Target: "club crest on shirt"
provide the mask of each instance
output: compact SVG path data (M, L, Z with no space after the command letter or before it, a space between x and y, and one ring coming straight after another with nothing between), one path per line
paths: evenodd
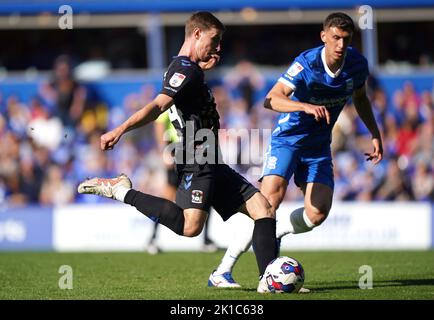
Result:
M302 65L298 62L296 62L292 64L287 73L290 77L294 77L298 74L304 69Z
M172 76L169 81L169 84L173 87L179 87L185 79L187 77L183 74L175 72Z
M203 191L199 190L193 190L192 193L192 198L191 202L194 203L199 203L199 204L203 202Z

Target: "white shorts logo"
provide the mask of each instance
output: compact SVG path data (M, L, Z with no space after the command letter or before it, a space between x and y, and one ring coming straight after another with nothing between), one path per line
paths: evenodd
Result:
M294 77L301 72L304 68L299 62L296 62L292 64L287 73L290 77Z
M270 169L274 169L276 168L277 158L278 157L272 156L268 158L267 164L267 168Z
M186 77L184 74L179 73L175 72L172 76L169 81L169 84L173 87L179 87L182 83Z
M192 198L191 202L193 203L197 203L201 204L203 200L203 192L200 190L193 190L192 193Z

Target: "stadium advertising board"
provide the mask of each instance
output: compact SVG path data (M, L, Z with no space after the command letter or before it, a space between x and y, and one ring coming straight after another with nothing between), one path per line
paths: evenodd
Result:
M52 250L52 210L33 207L24 208L8 210L5 212L0 212L0 250Z
M385 203L335 203L327 220L319 227L309 233L285 236L282 240L282 250L398 250L427 249L431 247L432 230L431 203ZM143 250L152 232L152 222L144 217L132 207L123 206L87 205L77 205L59 208L54 211L53 238L55 251L102 251ZM216 214L212 212L211 217L209 236L221 247L226 247L234 236L240 236L241 232L237 226L240 219L249 219L240 214L235 215L225 222ZM159 230L157 241L162 250L170 251L189 250L195 251L200 249L202 242L201 235L195 238L187 238L176 235L164 226ZM284 211L289 212L302 205L298 203L283 203L278 212L278 219Z

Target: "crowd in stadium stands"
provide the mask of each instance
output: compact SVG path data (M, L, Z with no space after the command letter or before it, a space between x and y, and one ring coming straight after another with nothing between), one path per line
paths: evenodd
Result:
M0 208L33 204L54 205L110 201L103 198L81 195L76 192L77 183L86 177L101 176L108 177L123 172L131 177L135 188L159 196L165 173L160 155L155 147L152 126L145 127L124 137L113 151L101 152L99 146L100 134L117 124L150 101L158 89L144 85L139 92L133 92L125 97L123 106L115 107L88 101L86 88L72 79L68 59L61 57L57 60L51 81L40 84L39 91L31 101L21 101L15 96L0 96ZM417 201L434 199L434 114L433 91L416 92L411 82L404 83L400 89L388 95L372 78L369 87L369 93L377 120L383 133L385 158L377 167L365 161L364 152L370 151L371 146L368 132L357 116L352 104L345 107L334 129L332 142L335 177L335 199L345 201L406 200ZM238 138L241 129L272 129L277 114L262 107L266 84L260 73L248 61L242 61L217 84L213 88L221 119L222 129L240 129L222 131L221 144L226 159L252 182L256 182L261 173L261 161L267 142L267 130L259 130L260 139L252 144L253 135L248 139ZM304 197L292 182L284 200L299 201Z

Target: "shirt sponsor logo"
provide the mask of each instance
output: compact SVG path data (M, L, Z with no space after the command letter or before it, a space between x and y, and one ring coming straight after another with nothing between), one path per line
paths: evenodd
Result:
M304 68L299 62L296 62L292 64L287 73L290 78L293 77L294 77L301 72Z
M344 97L334 98L321 98L311 97L308 102L315 105L323 105L327 107L325 108L331 108L343 106L347 101L350 97L351 96L342 96Z
M169 84L173 87L179 87L185 79L187 77L183 74L175 72L172 76L170 80L169 79Z

